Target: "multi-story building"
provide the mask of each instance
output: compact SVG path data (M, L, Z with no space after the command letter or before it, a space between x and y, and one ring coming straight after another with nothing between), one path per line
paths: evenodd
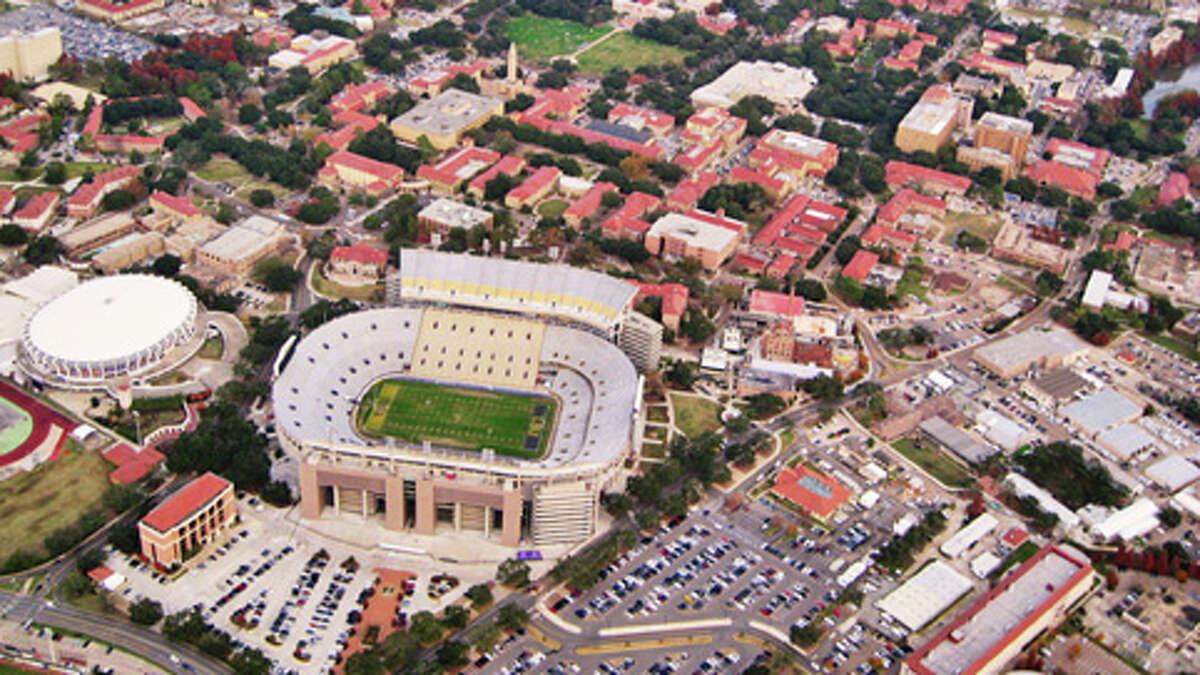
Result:
M500 160L502 155L492 150L469 145L454 152L436 164L419 166L417 176L428 181L434 189L446 193L453 193L459 189L464 182L472 178Z
M492 212L448 199L441 198L436 200L427 206L418 213L418 223L426 232L444 235L453 229L460 228L469 230L480 225L490 230L495 220Z
M451 88L428 100L420 102L414 108L392 120L390 127L398 139L416 145L422 137L437 150L447 150L457 145L463 134L482 125L489 119L503 114L504 101L498 99L486 97Z
M138 524L142 558L159 570L174 569L201 550L205 545L216 540L238 521L237 502L233 483L210 472L197 478L170 496L141 519Z
M922 151L936 153L950 139L953 132L969 123L974 102L969 98L956 95L945 85L935 85L926 90L919 101L912 107L898 125L894 141L895 145L904 152Z
M646 233L645 247L651 254L676 259L689 259L698 262L706 269L715 270L731 256L741 241L747 225L740 221L700 211L692 211L687 214L669 213L658 219Z
M76 6L78 11L87 16L116 23L125 21L164 8L167 0L132 0L122 3L116 3L105 0L80 0Z
M396 188L403 178L403 169L395 165L379 161L347 151L339 151L329 156L317 177L324 183L342 186L352 189L359 189L374 195L382 195Z
M57 192L47 191L38 194L31 198L20 208L15 211L12 215L13 222L29 231L38 232L43 230L53 217L61 198Z
M835 144L797 132L776 128L771 130L760 139L748 158L750 166L761 172L778 178L780 174L785 174L798 181L810 175L823 176L838 163L839 151Z
M957 159L970 167L975 172L986 166L992 166L1000 170L1006 179L1013 177L1024 162L1030 140L1033 134L1033 125L1030 121L993 112L987 112L976 122L972 146L961 145L958 150Z
M304 66L310 73L315 74L333 65L355 58L358 53L356 44L353 40L333 35L318 39L304 33L294 38L289 48L273 53L268 60L268 66L285 71L297 66Z
M57 27L47 27L28 33L14 33L0 37L0 72L6 73L16 80L40 80L47 76L48 68L60 59L63 52L61 34Z
M387 271L388 254L386 250L373 247L365 243L360 242L350 246L337 246L331 252L326 271L327 275L335 281L357 285L373 283L382 279Z
M259 261L277 252L287 240L286 228L277 222L261 216L252 216L230 228L195 251L196 263L232 276L247 276Z
M93 178L92 182L83 184L68 200L67 207L69 217L81 219L91 217L99 209L104 197L117 190L127 187L136 181L142 172L139 166L127 165L101 173Z
M562 174L562 170L554 166L542 166L535 171L519 185L511 189L505 196L504 203L508 208L517 209L533 205L554 191Z
M698 108L712 106L727 109L746 96L759 95L771 101L779 113L788 114L805 111L803 101L819 82L810 68L798 68L777 62L761 61L748 62L744 61L734 65L715 80L693 91L690 101Z

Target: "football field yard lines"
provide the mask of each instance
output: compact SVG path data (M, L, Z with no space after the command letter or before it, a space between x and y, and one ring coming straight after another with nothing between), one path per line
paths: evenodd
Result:
M540 457L547 447L555 403L541 396L491 391L409 380L391 380L375 384L362 400L366 414L361 417L363 430L370 435L392 437L417 444L427 440L434 444L470 450L494 449L498 454L530 459Z

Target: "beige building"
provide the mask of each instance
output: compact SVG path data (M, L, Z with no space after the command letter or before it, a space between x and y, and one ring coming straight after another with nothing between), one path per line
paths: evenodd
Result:
M117 212L97 219L80 226L63 235L60 239L69 256L79 256L94 249L116 241L138 229L138 223L129 212Z
M804 67L797 68L782 63L766 61L743 61L732 66L715 80L693 91L691 101L697 109L709 106L727 109L746 96L757 95L765 97L775 105L777 111L786 114L805 111L803 101L819 82L811 69Z
M992 243L991 255L997 258L1009 260L1048 270L1057 274L1063 273L1071 258L1071 252L1051 242L1036 239L1031 231L1024 225L1007 219Z
M48 27L29 33L15 33L0 37L0 73L7 73L17 80L40 80L47 76L48 68L59 60L63 53L61 34L57 27Z
M106 274L113 274L131 266L152 256L158 256L166 251L166 242L162 234L155 232L146 232L96 254L91 260L93 267Z
M166 0L132 0L122 3L115 3L108 0L79 0L76 5L76 10L87 16L116 23L122 22L161 9L166 6Z
M502 100L469 93L452 87L430 99L417 104L414 108L392 120L389 127L398 139L416 145L421 137L425 137L432 146L439 150L447 150L457 145L464 133L481 126L489 119L503 114L504 104Z
M492 212L448 199L441 198L436 200L427 206L418 213L418 223L426 232L444 234L455 228L470 230L478 226L491 230L494 219Z
M943 144L950 140L951 135L955 128L956 110L955 105L945 102L918 101L909 111L898 125L894 140L895 145L904 152L924 151L936 154Z
M742 222L699 211L694 211L687 214L669 213L658 219L646 233L645 249L654 255L660 255L668 259L688 259L697 261L707 270L715 270L732 255L741 241L746 226Z
M233 483L210 472L195 479L166 499L138 522L142 559L159 570L173 569L194 555L207 544L219 538L225 531L238 522L237 502Z
M232 276L247 276L259 261L277 252L285 243L287 234L284 225L261 216L254 216L233 226L195 251L195 260L197 264L209 267Z

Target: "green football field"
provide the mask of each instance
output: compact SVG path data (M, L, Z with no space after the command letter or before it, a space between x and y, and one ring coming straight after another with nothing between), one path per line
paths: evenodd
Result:
M362 399L357 416L359 428L370 436L391 437L417 444L426 440L436 445L472 450L493 449L497 454L528 459L540 458L549 443L556 402L547 397L489 391L409 380L384 380L373 385Z

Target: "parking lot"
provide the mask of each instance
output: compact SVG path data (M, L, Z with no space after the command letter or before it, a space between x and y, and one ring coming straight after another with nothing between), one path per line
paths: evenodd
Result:
M482 566L468 577L462 572L449 573L426 559L398 558L376 551L369 552L310 536L297 536L293 526L283 519L281 510L265 509L251 496L241 499L242 522L222 545L207 547L189 571L172 580L124 555L110 555L107 565L130 580L118 593L129 603L145 596L161 602L167 615L194 607L214 626L229 633L237 641L259 649L281 666L280 672L321 672L332 666L333 660L341 651L367 599L379 569L412 572L417 576L403 588L405 593L396 617L401 623L414 612L424 610L437 611L460 598L468 586L492 578L494 567Z
M33 4L0 15L0 30L8 31L13 30L28 32L48 27L58 27L61 33L64 53L77 58L81 61L97 60L102 61L111 56L127 63L134 61L157 48L154 44L133 34L101 22L65 12L47 4Z

